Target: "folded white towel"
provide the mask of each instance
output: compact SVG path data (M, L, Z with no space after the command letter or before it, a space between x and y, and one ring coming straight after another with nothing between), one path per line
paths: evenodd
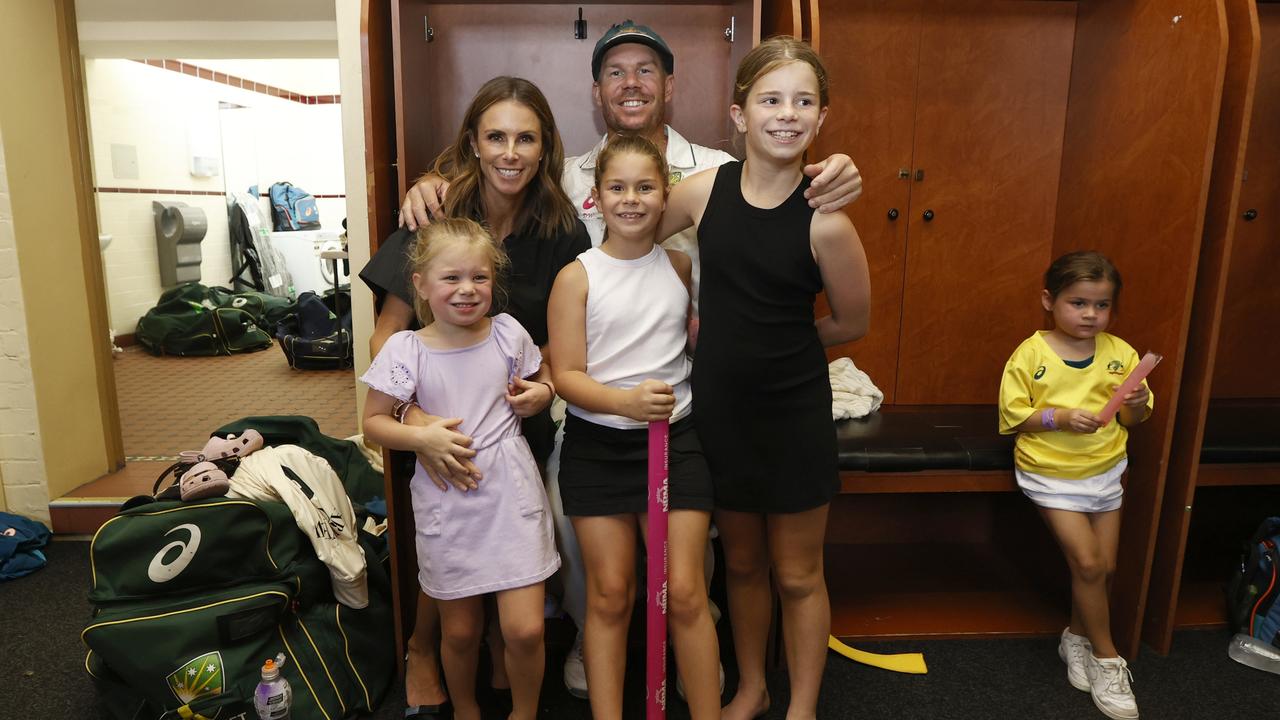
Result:
M882 403L884 397L882 391L876 387L867 374L856 367L850 358L842 357L830 363L829 374L833 397L832 413L835 420L863 417L877 410Z

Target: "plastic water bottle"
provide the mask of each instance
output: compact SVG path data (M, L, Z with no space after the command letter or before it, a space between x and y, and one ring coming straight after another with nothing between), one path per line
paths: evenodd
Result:
M267 659L261 669L261 680L255 689L254 706L260 720L288 720L290 714L292 691L287 679L280 674L280 669L286 662L285 654L281 653L274 659Z
M1229 645L1228 654L1231 659L1250 667L1276 674L1280 674L1280 650L1247 634L1240 633L1233 636Z

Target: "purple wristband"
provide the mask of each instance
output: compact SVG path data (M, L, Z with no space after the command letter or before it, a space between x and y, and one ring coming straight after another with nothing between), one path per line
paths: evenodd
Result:
M1043 427L1049 430L1057 430L1054 416L1055 412L1055 408L1047 408L1041 412L1041 422Z

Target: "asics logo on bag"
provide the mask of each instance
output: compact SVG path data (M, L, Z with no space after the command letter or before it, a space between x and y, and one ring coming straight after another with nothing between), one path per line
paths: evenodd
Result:
M186 530L189 534L187 541L175 540L165 545L152 559L148 568L148 578L157 583L163 583L173 579L187 568L199 547L201 536L200 528L193 524L181 524L165 533L165 537L179 530ZM178 554L166 562L166 558L175 548L179 550Z

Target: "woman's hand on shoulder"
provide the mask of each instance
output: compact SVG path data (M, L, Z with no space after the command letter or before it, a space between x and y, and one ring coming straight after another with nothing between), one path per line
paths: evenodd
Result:
M407 226L411 231L431 223L431 217L440 217L445 196L449 187L449 182L439 175L430 173L423 176L408 191L403 201L399 216L399 226Z
M654 379L646 379L631 389L627 390L619 408L620 414L637 421L650 422L666 420L670 418L675 406L674 388L667 383Z

